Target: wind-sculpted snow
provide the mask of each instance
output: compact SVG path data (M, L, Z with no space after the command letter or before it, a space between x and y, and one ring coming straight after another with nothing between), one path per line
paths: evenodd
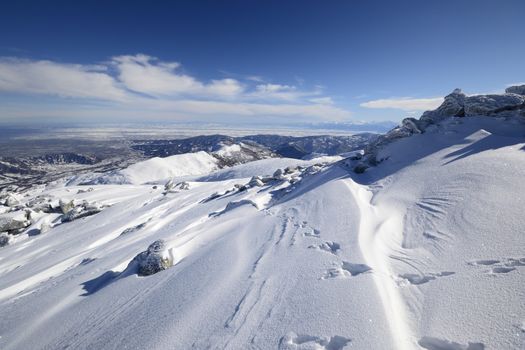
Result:
M525 162L525 126L520 119L486 117L447 118L419 133L383 144L376 154L384 161L358 175L334 159L303 161L284 159L265 159L202 175L163 178L152 184L65 185L61 182L11 195L19 202L12 207L0 204L0 215L30 210L29 225L15 233L0 233L10 241L0 249L0 349L25 349L340 349L436 350L523 349L525 310L523 291L525 267L523 205ZM102 211L62 224L63 213L95 202ZM354 164L361 154L351 154ZM37 228L46 233L33 234Z

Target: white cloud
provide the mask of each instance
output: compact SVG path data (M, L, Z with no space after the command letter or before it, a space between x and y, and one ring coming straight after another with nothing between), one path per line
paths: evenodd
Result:
M211 101L187 100L181 100L179 101L162 101L150 102L148 107L152 109L171 110L179 112L204 115L208 114L227 115L256 116L260 115L265 116L300 116L321 119L341 120L350 117L350 112L334 106L321 104L269 104L261 103L233 102Z
M10 58L0 58L0 91L36 94L56 95L62 97L92 98L108 100L115 100L120 101L125 98L125 93L118 85L118 83L98 66L84 66L76 64L65 64L48 61L34 61Z
M381 99L369 101L360 104L361 107L379 109L398 109L406 111L414 111L431 110L437 108L444 101L444 97L428 98L412 98L407 97L403 98L399 98Z
M263 83L265 81L263 77L255 75L249 75L251 76L247 76L246 79L254 82Z
M313 102L310 97L322 95L323 87L316 86L314 90L308 91L298 89L297 86L268 83L260 84L256 86L254 91L246 95L247 97L266 100L280 100L289 102L296 101L302 101ZM315 103L325 103L326 99L322 102L314 102Z
M313 103L323 104L328 105L334 104L334 102L332 98L330 97L320 97L316 98L311 98L309 101Z
M208 84L203 83L188 75L176 72L180 65L178 62L162 62L153 57L141 54L133 56L117 56L112 60L118 71L118 78L128 89L138 92L154 96L174 96L183 95L187 96L194 95L213 97L231 97L242 93L243 89L242 85L236 79L229 79L213 80Z
M86 117L86 111L107 115L124 115L128 112L134 115L140 110L146 116L158 115L190 118L202 116L275 117L292 118L301 117L319 120L338 120L350 118L350 111L336 107L330 97L322 95L322 87L315 87L310 91L300 89L293 85L264 83L256 79L244 79L243 82L233 78L217 79L202 81L182 71L181 63L175 62L166 62L145 54L114 56L109 62L85 65L11 58L0 58L0 93L5 92L30 95L37 94L52 96L54 102L39 105L33 99L27 100L23 103L11 102L8 109L0 107L0 119L8 115L27 115L27 112L48 116L56 113L61 115L68 114ZM100 106L99 101L112 103ZM62 99L68 97L68 103Z

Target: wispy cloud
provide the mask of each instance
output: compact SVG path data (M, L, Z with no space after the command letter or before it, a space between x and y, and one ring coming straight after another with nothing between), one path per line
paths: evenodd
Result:
M350 118L350 111L335 106L332 99L324 94L323 88L315 86L308 91L293 85L263 82L259 77L242 79L230 77L205 81L196 78L184 72L180 63L163 61L148 55L138 54L132 55L116 56L104 63L78 64L11 58L0 58L0 93L13 93L25 95L45 95L56 99L55 103L45 107L49 109L41 113L48 115L54 113L50 106L55 106L63 99L68 99L68 103L59 111L64 114L64 109L71 108L71 115L78 114L77 110L88 102L97 101L110 102L104 108L104 113L118 115L128 112L144 111L144 115L158 115L190 118L198 115L259 116L293 118L297 116L322 120L338 120ZM10 106L11 114L25 115L23 110L16 114L16 107ZM27 104L19 107L28 110L34 110L39 108L28 108Z
M331 97L317 97L315 98L311 98L309 101L313 103L323 104L326 105L331 105L335 103Z
M295 86L291 85L287 85L268 83L264 84L260 84L255 86L255 91L246 96L252 98L266 100L279 100L291 102L294 101L300 101L304 99L309 102L312 102L311 96L318 96L323 94L323 90L317 86L312 90L308 91L299 89Z
M404 98L399 98L381 99L368 101L360 104L360 106L365 108L382 109L398 109L406 111L419 111L435 109L442 103L444 99L443 97L427 98L418 98L402 97Z
M177 72L181 65L176 62L163 62L153 57L141 54L133 56L121 56L115 57L111 60L118 72L117 78L121 82L130 90L158 97L167 96L175 96L222 97L230 97L238 95L242 93L244 88L240 82L234 79L228 79L212 80L208 83L204 83L191 76Z

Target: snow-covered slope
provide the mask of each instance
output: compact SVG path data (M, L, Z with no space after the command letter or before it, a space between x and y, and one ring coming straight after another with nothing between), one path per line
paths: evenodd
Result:
M206 152L200 150L200 152L175 155L163 158L156 157L133 164L124 169L111 172L104 174L88 174L79 176L69 181L69 185L82 183L89 184L139 184L150 183L175 177L206 174L219 169L218 163L218 159Z
M15 236L0 251L0 349L328 349L423 349L436 350L523 349L525 345L525 221L522 214L525 198L525 120L519 115L502 118L485 116L443 118L421 133L383 143L373 151L382 162L360 174L353 173L354 160L285 168L286 159L267 159L220 171L216 177L195 177L172 192L148 185L129 185L55 186L18 197L22 203L32 202L36 196L50 199L52 209L59 198L64 208L71 199L99 204L100 213L65 222L57 211L40 215L24 233ZM134 257L160 238L165 241L165 262L172 267L149 276L138 276ZM45 221L48 225L45 233L35 234ZM258 170L261 178L248 178Z
M120 172L131 184L139 184L161 180L173 177L204 174L218 169L217 163L217 159L205 152L201 152L176 155L164 158L160 158L156 157L145 161L134 164L125 169Z

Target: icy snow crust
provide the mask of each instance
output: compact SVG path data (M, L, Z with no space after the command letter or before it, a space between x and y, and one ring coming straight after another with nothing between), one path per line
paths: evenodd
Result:
M162 186L131 184L92 185L93 191L76 193L85 186L55 185L20 200L29 201L33 196L45 194L68 201L75 198L108 206L98 214L56 226L37 236L21 234L0 250L0 349L328 349L446 349L524 349L525 308L525 222L523 215L525 196L525 126L522 118L503 121L489 117L448 118L422 133L392 141L377 151L383 162L357 175L342 162L329 164L327 159L305 162L283 159L268 159L226 169L210 175L185 178L189 188L165 192ZM149 276L139 276L133 259L157 240L163 240L162 253L173 266ZM166 174L150 174L146 166L140 170L134 183L144 183Z

